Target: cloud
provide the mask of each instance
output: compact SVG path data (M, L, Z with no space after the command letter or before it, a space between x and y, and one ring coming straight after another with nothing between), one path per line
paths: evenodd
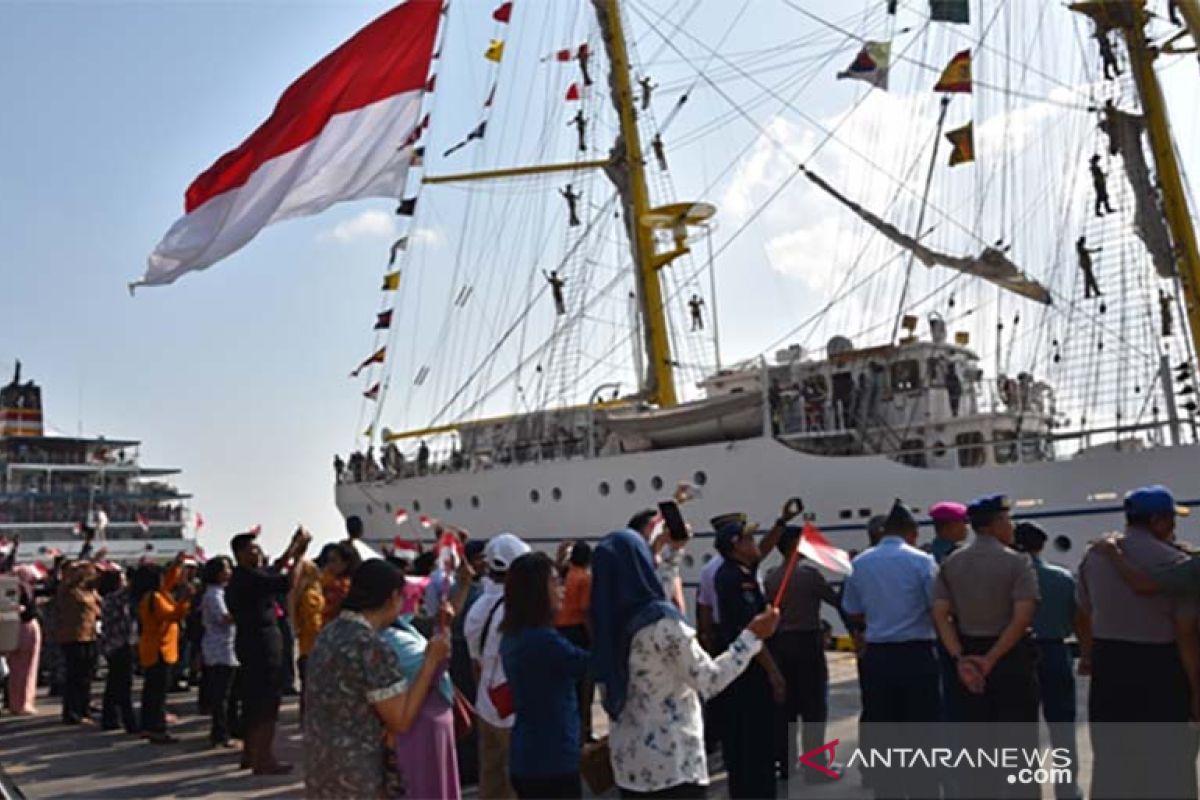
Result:
M409 236L411 245L419 245L432 248L437 248L443 246L446 242L446 237L441 228L435 227L418 227L413 229Z
M397 234L396 220L393 215L378 209L370 209L362 212L356 216L341 222L332 228L321 233L318 238L323 241L335 241L341 243L351 243L361 241L388 241L394 239Z

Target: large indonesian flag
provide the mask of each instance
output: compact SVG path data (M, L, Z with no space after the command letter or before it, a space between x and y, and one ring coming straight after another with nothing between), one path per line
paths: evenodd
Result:
M404 187L439 20L441 0L409 0L369 24L298 79L284 92L271 116L239 146L222 157L192 183L185 194L185 215L177 221L149 256L147 273L138 285L166 285L187 272L208 267L247 244L266 224L320 212L337 202L370 197L399 197Z

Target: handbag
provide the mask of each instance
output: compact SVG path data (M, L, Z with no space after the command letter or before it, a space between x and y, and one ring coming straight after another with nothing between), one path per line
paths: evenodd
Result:
M612 766L608 736L597 741L587 743L582 747L580 762L580 772L592 793L596 795L602 795L611 789L615 784L615 778Z
M505 719L513 714L515 710L511 685L506 680L486 687L487 696L500 719ZM494 616L503 603L503 597L494 604L485 621L481 638L480 649L481 655L485 654L485 649L489 633Z
M452 711L455 737L456 741L468 737L473 732L473 717L476 711L462 692L455 686L453 693Z

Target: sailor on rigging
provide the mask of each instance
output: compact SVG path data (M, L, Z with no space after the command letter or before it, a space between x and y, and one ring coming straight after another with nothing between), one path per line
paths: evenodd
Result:
M592 86L593 82L589 68L590 51L585 43L579 47L576 58L579 64L583 80L585 86Z
M586 138L587 120L581 108L567 125L574 125L577 131L578 137L578 148L580 152L586 152Z
M665 149L664 144L661 138L661 134L656 134L651 141L651 146L653 153L657 160L661 171L668 171L668 167L665 155Z
M1091 254L1101 252L1103 248L1087 248L1086 243L1086 237L1081 235L1076 242L1076 250L1080 268L1084 275L1085 283L1085 299L1102 295L1094 274L1093 265Z
M641 110L649 110L653 92L658 86L652 83L650 76L643 76L639 81L641 92Z
M704 330L703 308L706 302L697 294L693 294L688 303L691 314L692 331Z
M566 314L565 301L563 291L565 280L558 275L557 271L552 271L547 274L543 270L543 273L551 289L557 315L562 316Z
M1171 338L1173 331L1173 314L1171 304L1171 296L1160 289L1159 296L1161 323L1161 334L1163 338Z
M568 183L565 188L560 190L560 194L564 197L568 205L569 217L569 227L578 227L581 223L577 210L578 201L581 199L581 194L575 192L572 187L572 184Z
M1089 168L1095 192L1095 199L1094 210L1097 217L1103 217L1102 211L1109 213L1114 213L1109 198L1107 187L1107 176L1099 166L1100 156L1094 154L1089 160Z
M1103 75L1106 80L1113 80L1122 74L1107 30L1098 29L1095 35L1098 45L1103 66Z

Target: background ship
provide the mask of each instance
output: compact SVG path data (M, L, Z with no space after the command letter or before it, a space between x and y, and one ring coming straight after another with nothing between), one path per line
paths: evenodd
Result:
M564 538L598 538L687 479L702 491L685 512L699 532L684 561L688 581L710 556L704 528L714 514L741 509L769 523L786 497L800 494L820 529L844 549L864 548L866 520L901 497L921 514L933 502L1004 491L1019 518L1038 520L1051 532L1051 559L1073 566L1088 538L1122 526L1122 493L1151 481L1170 484L1184 505L1200 505L1195 387L1200 271L1189 197L1159 76L1186 38L1200 39L1200 4L1180 0L1178 24L1141 0L1092 0L1067 8L1036 2L865 3L838 20L785 0L796 24L773 41L734 43L749 4L677 3L662 11L644 2L595 0L536 13L519 3L492 35L515 31L506 56L468 69L481 45L478 29L454 20L479 9L452 6L439 47L439 100L449 74L488 89L480 128L441 156L434 113L419 204L400 205L412 227L392 250L388 270L404 273L399 292L380 302L399 322L376 336L392 355L366 372L354 457L337 473L337 507L362 518L380 547L436 518L483 535L509 529L548 550ZM716 267L782 209L794 228L764 242L758 254L805 273L821 302L754 358L721 364ZM862 48L845 77L866 77L848 111L821 119L808 111L804 92L824 84ZM966 47L974 76L968 94L930 92L944 66ZM947 167L945 134L973 121L975 138L965 165ZM688 31L692 14L729 16L726 33L713 45ZM1113 211L1094 208L1089 164L1093 153L1107 180ZM678 199L722 193L733 209L725 229L715 205ZM1091 249L1097 297L1078 261L1080 245ZM383 426L385 410L398 411L411 430ZM562 200L575 194L582 219L572 225ZM475 156L472 172L453 171L464 147ZM1095 53L1102 39L1114 57L1107 65Z
M72 558L80 553L87 529L94 533L93 554L105 547L110 560L130 563L148 555L157 560L169 558L182 550L193 551L194 541L186 531L188 495L181 492L169 481L181 471L177 469L145 467L139 464L140 442L135 440L48 435L44 428L41 389L33 381L21 382L21 366L18 361L12 382L0 389L0 540L8 546L19 537L18 562L51 562L58 553Z

